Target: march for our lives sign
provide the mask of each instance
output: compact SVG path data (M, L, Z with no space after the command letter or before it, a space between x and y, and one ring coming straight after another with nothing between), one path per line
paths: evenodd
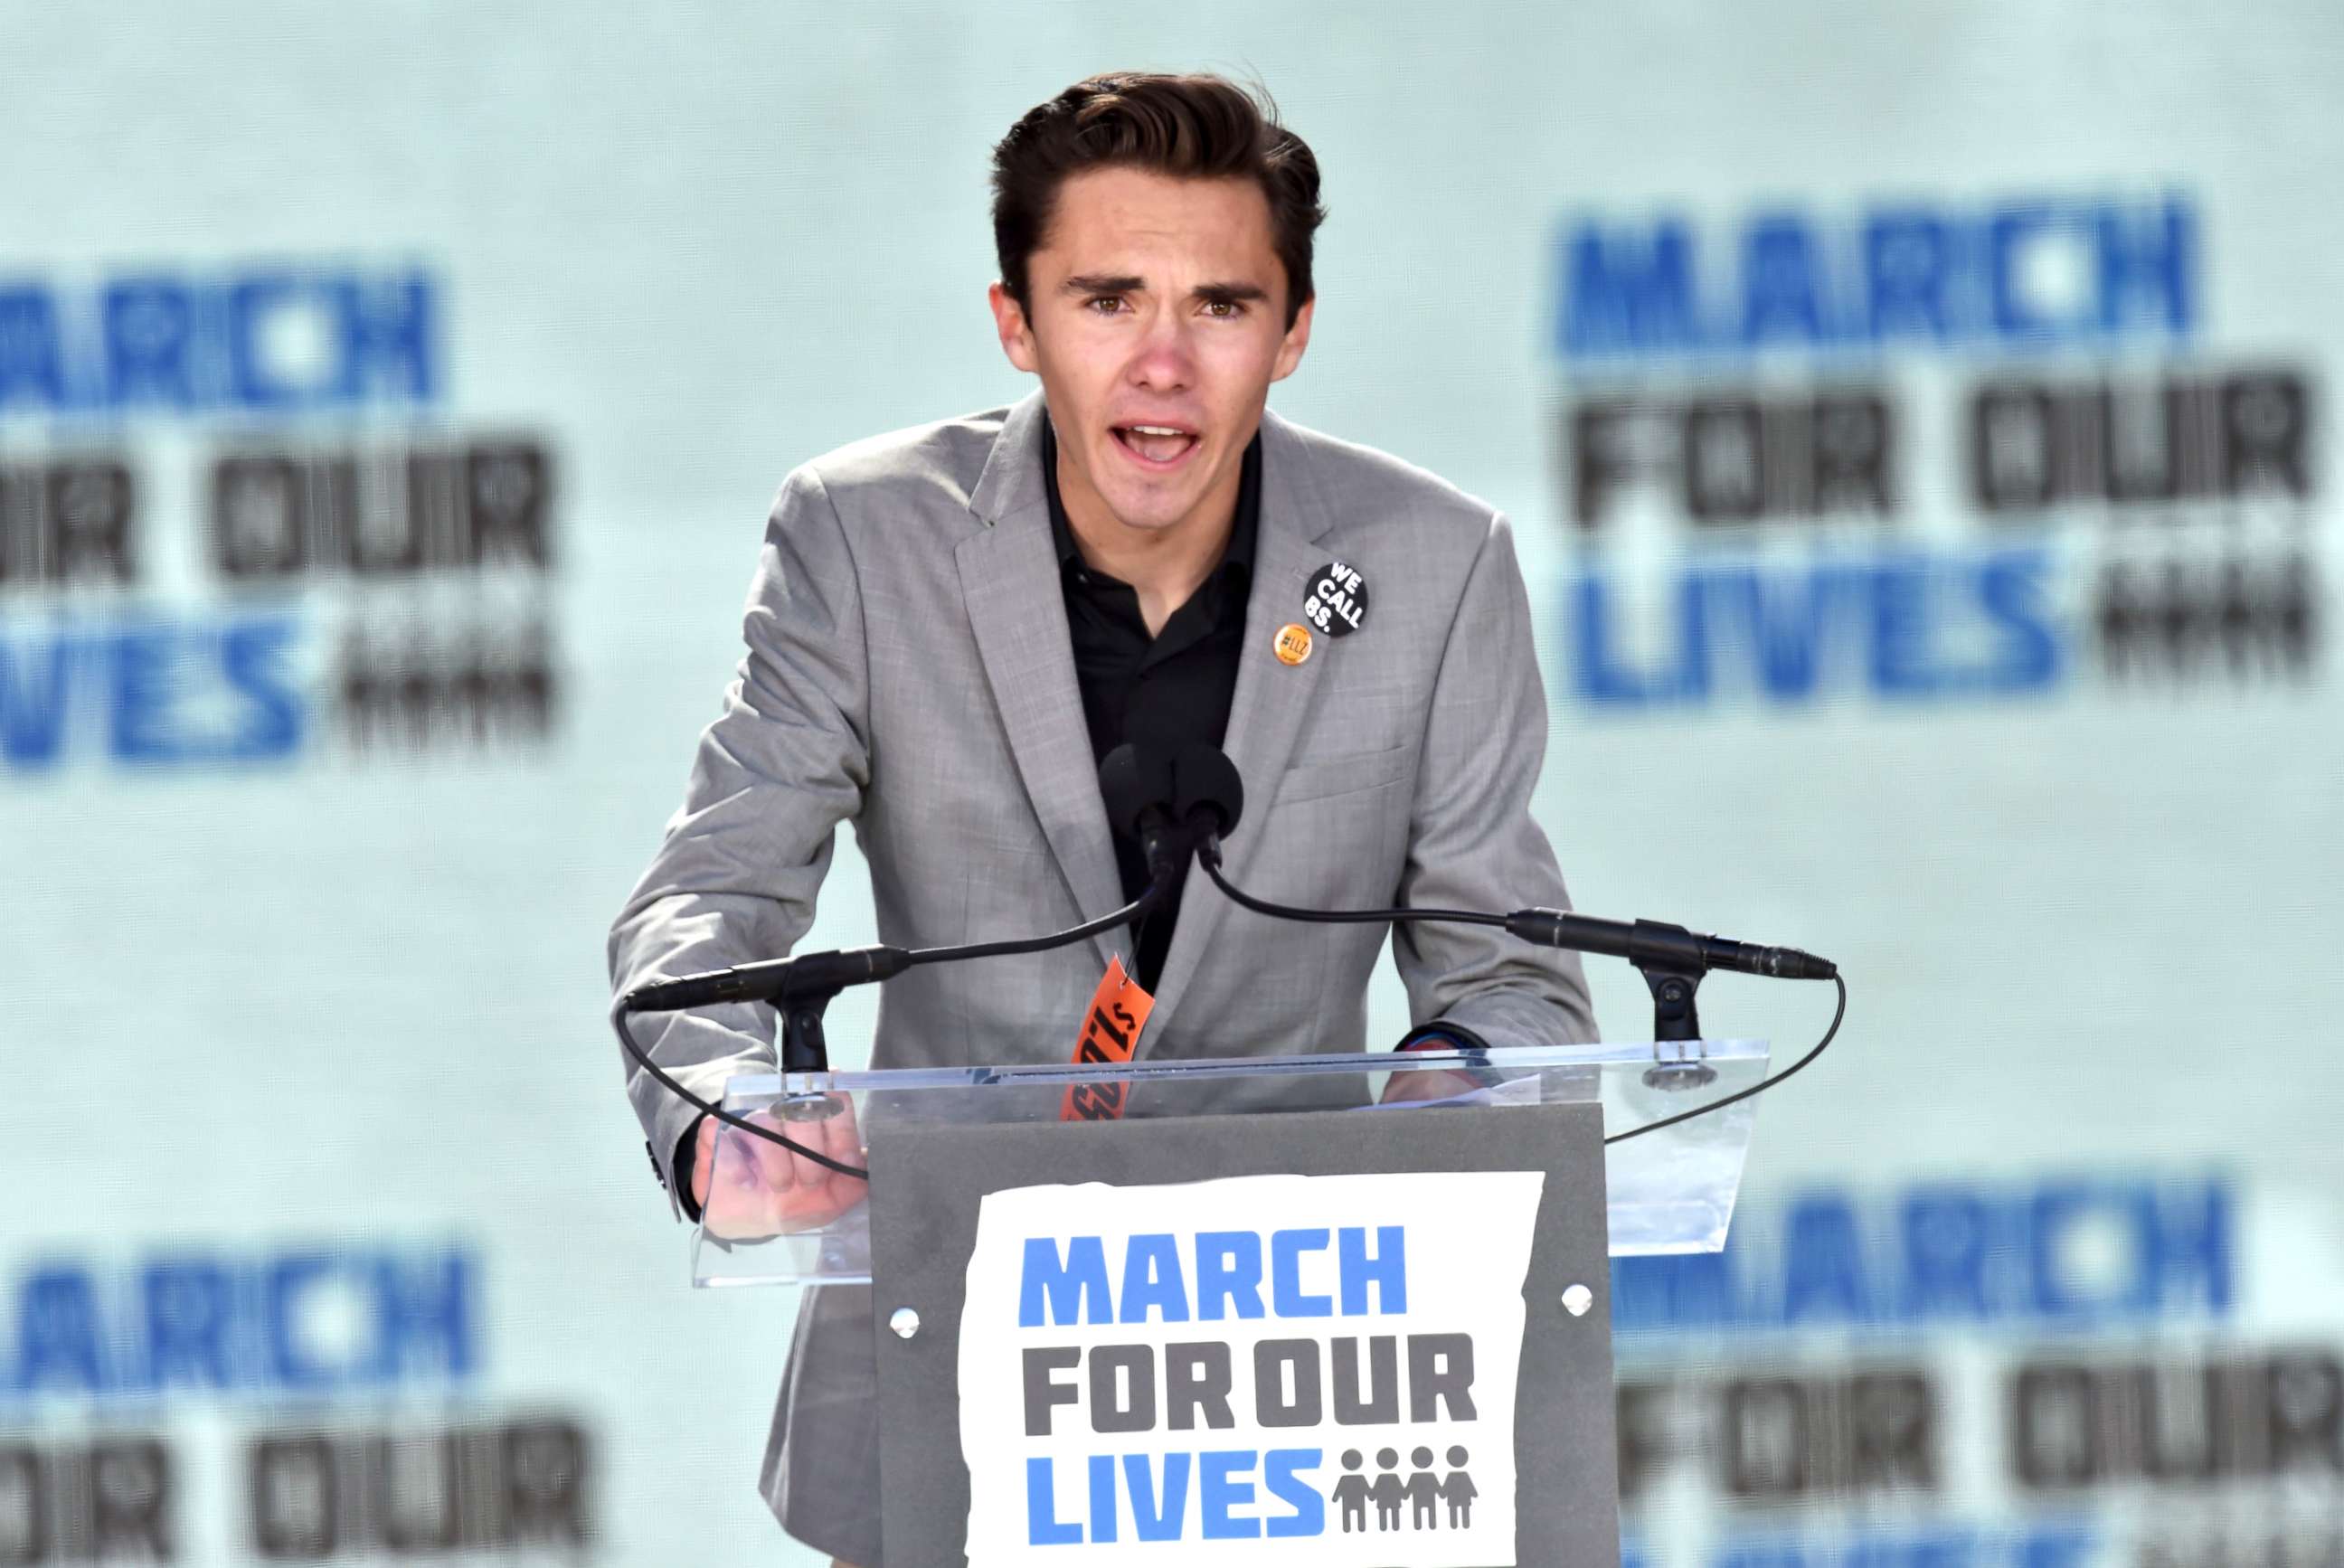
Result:
M1513 1433L1526 1280L1544 1174L1524 1172L1243 1177L1158 1187L1036 1186L983 1198L959 1337L960 1437L972 1487L966 1547L970 1568L1068 1560L1111 1564L1211 1560L1349 1568L1456 1568L1515 1562Z

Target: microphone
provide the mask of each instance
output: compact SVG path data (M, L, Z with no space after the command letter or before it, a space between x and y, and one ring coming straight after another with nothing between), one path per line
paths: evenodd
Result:
M674 1011L726 1002L774 1000L885 980L911 966L913 956L907 949L884 946L808 954L790 958L763 961L647 984L628 991L624 1001L632 1011Z
M1692 932L1682 926L1643 920L1627 922L1535 907L1506 916L1505 927L1515 936L1536 944L1625 958L1634 965L1701 972L1724 970L1781 979L1830 980L1839 973L1834 963L1795 948L1760 946Z
M1173 762L1172 811L1190 836L1199 858L1210 870L1222 863L1220 841L1240 821L1244 801L1243 780L1233 762L1220 749L1197 743L1183 748Z
M1139 843L1152 881L1162 881L1176 875L1185 865L1192 839L1176 817L1174 761L1157 749L1126 744L1112 750L1100 764L1099 783L1109 824L1116 834Z

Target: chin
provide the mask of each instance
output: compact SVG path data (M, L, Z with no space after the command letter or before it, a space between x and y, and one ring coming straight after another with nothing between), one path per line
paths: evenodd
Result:
M1111 510L1125 526L1146 531L1157 531L1173 527L1189 515L1194 507L1194 498L1173 499L1158 495L1144 495L1126 498L1108 498Z

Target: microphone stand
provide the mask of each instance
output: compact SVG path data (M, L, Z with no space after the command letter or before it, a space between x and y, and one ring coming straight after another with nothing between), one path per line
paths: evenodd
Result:
M1701 1038L1694 993L1705 971L1683 969L1637 960L1635 966L1643 976L1653 997L1654 1037L1655 1042L1689 1042ZM1646 1086L1664 1089L1699 1088L1716 1079L1716 1070L1702 1061L1682 1059L1655 1063L1642 1075Z
M784 1074L823 1074L830 1071L823 1019L828 1005L848 986L884 981L906 969L938 963L1033 953L1071 944L1145 916L1165 897L1171 877L1160 855L1156 857L1156 875L1137 899L1098 918L1042 936L916 949L884 946L814 953L783 960L641 985L625 994L611 1018L623 1051L655 1082L706 1116L841 1174L868 1179L867 1170L834 1158L700 1098L659 1067L634 1039L625 1021L635 1013L674 1010L714 1001L768 1000L776 1004L782 1028L781 1067ZM829 1096L813 1095L783 1102L783 1120L823 1120L837 1111Z

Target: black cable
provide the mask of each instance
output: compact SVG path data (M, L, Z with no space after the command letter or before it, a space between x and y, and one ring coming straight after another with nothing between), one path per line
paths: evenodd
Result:
M1144 916L1161 900L1167 889L1167 880L1159 878L1129 905L1084 925L1037 937L912 950L908 956L911 966L1036 952L1080 940ZM847 1164L728 1111L698 1097L662 1070L635 1041L624 1022L631 1009L622 1007L612 1015L612 1025L625 1053L664 1088L703 1114L744 1132L772 1142L836 1173L868 1180L868 1168Z
M1225 878L1217 859L1200 852L1197 858L1217 888L1242 908L1275 918L1329 923L1391 922L1411 920L1504 926L1508 917L1481 912L1447 909L1396 908L1336 910L1308 910L1268 904L1244 893Z
M835 1172L868 1180L867 1168L846 1164L727 1111L698 1097L664 1072L636 1043L624 1024L629 1010L622 1008L612 1015L612 1024L625 1052L660 1085L706 1116L712 1116L722 1123L763 1138Z
M1710 1113L1754 1096L1794 1076L1818 1057L1832 1042L1839 1029L1847 1004L1847 988L1844 979L1835 975L1832 977L1838 992L1837 1005L1830 1026L1816 1045L1793 1065L1750 1086L1712 1102L1606 1137L1604 1140L1606 1147Z
M1002 940L989 943L914 949L908 955L911 966L982 957L1014 956L1046 950L1099 934L1137 920L1151 912L1167 890L1168 879L1160 878L1152 882L1137 899L1121 908L1084 925L1036 937Z

